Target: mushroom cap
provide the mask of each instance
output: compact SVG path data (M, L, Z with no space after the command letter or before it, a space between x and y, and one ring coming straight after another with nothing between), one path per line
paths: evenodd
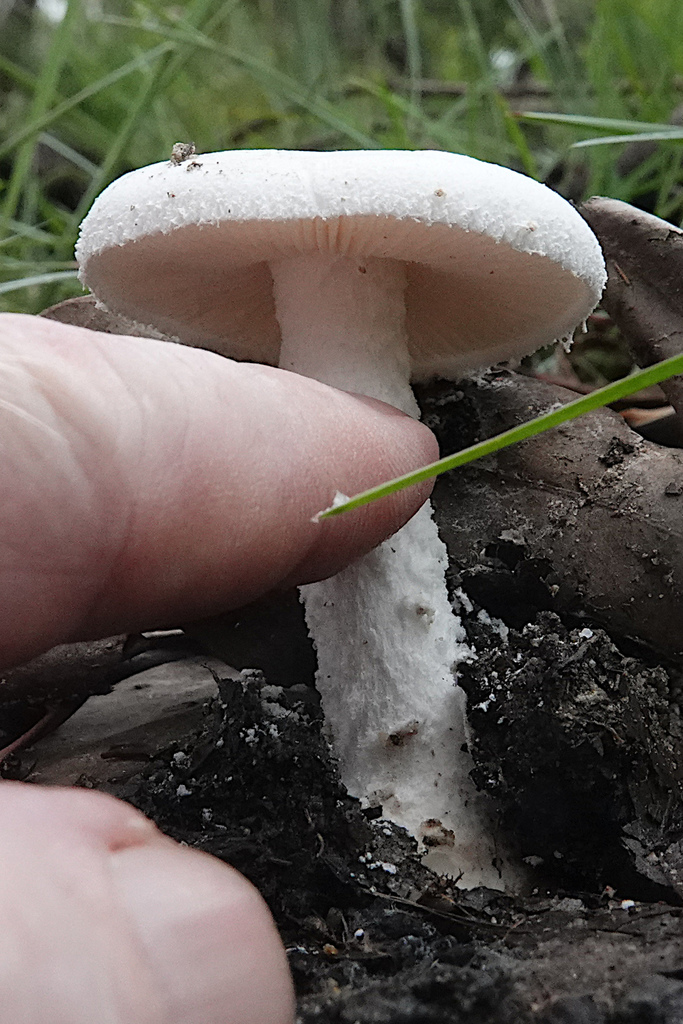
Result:
M567 337L597 304L606 278L600 246L589 227L569 203L540 183L508 169L460 155L430 151L369 151L309 152L252 150L204 154L181 163L158 163L124 175L102 192L83 223L76 251L82 281L106 308L188 344L213 349L231 357L278 365L280 340L269 262L303 254L338 254L362 261L373 257L404 261L407 268L406 308L413 379L455 375L467 369L529 352L556 339Z

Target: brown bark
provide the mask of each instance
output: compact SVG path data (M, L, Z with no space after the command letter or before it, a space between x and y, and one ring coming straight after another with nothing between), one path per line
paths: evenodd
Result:
M683 655L683 453L644 441L610 410L602 410L441 477L434 494L437 520L450 554L451 574L462 579L465 590L491 612L516 626L532 619L539 608L585 615L617 637L629 637L670 655ZM459 392L443 383L424 390L422 401L426 421L438 432L445 453L479 438L491 436L573 397L571 393L519 375L507 373L464 384Z
M120 335L151 336L151 332L146 333L138 328L134 323L123 317L100 308L93 295L88 295L65 300L41 312L40 316L58 321L62 323L105 333Z
M617 200L595 197L579 209L601 242L608 270L608 280L601 303L623 332L639 365L647 366L683 351L683 231L657 217ZM683 423L683 376L677 376L661 383L662 389Z
M61 699L78 700L97 693L106 694L117 682L152 667L174 661L196 653L191 640L181 635L122 635L97 640L59 645L24 664L0 672L0 703L30 699L44 704Z

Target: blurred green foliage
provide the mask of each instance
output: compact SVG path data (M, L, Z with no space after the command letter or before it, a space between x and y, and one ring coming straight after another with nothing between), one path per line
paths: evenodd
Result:
M0 309L33 312L80 290L72 275L72 253L78 225L96 194L113 178L131 168L167 158L175 141L195 141L199 152L230 148L442 148L505 164L545 180L576 201L595 192L640 202L678 222L683 216L681 141L671 140L571 149L574 142L605 133L585 118L667 123L683 100L683 4L678 0L188 0L170 3L159 0L0 0ZM580 116L578 122L526 120L515 115L531 111Z

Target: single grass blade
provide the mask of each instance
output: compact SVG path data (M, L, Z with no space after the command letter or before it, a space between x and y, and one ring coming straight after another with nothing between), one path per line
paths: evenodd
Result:
M7 223L8 228L15 233L0 240L0 249L7 246L18 238L27 238L39 243L49 245L55 243L55 236L47 231L43 230L43 224L34 225L30 225L11 219Z
M93 177L98 171L97 165L82 154L51 133L43 132L38 137L38 141L49 148L54 152L62 157L90 177Z
M575 126L583 128L626 133L634 133L660 131L665 134L673 134L681 129L671 124L622 119L596 117L585 115L576 115L546 112L526 111L514 111L513 115L518 121L539 122L544 122L549 124Z
M639 390L657 383L683 372L683 352L601 388L527 422L449 456L348 498L335 502L332 506L316 514L313 521L318 521L347 512L378 499L471 462L546 431L587 413L607 405Z
M10 292L38 285L48 284L77 278L77 270L70 271L60 271L32 276L0 283L0 295Z
M628 135L621 135L603 136L581 140L573 144L571 148L585 148L593 146L627 143L679 141L683 139L683 129L679 128L665 130L635 133Z
M499 93L495 93L495 100L503 117L507 134L516 149L518 156L521 161L525 174L539 181L541 176L536 158L531 149L515 115L511 111L508 101Z
M405 44L407 69L410 86L410 97L411 103L418 111L422 104L422 100L419 81L422 76L422 59L419 32L417 22L414 0L399 0L399 7L403 30L403 35Z

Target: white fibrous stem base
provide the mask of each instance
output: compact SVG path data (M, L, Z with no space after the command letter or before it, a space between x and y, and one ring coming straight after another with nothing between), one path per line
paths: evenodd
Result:
M350 794L371 805L381 804L384 816L407 829L429 851L425 862L436 870L460 878L463 885L501 886L486 800L476 790L469 777L473 764L467 749L466 697L454 679L454 667L469 655L460 623L450 606L445 585L446 553L427 503L393 538L331 579L301 588L309 629L316 642L318 657L317 685L322 695L324 712L342 768L342 778Z
M505 880L494 843L490 805L472 784L465 694L455 681L454 668L469 655L462 626L449 602L445 580L447 554L427 503L394 537L331 579L301 587L307 623L318 653L318 687L329 732L348 792L369 805L382 805L384 817L406 828L421 843L428 865L468 886L483 884L500 888ZM409 384L409 360L405 322L405 270L401 264L383 260L360 261L349 257L305 256L272 264L276 308L282 334L281 366L344 389L379 398L415 416L420 414Z

